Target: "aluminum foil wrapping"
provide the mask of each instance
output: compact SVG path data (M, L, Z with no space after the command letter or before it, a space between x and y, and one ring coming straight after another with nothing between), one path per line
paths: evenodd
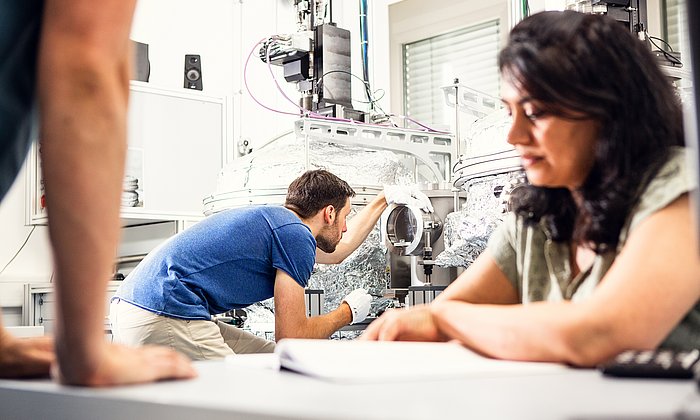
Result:
M510 190L522 180L522 171L514 171L505 173L473 179L466 184L464 188L467 192L466 202L460 211L451 213L445 218L443 232L445 244L445 250L436 257L435 264L444 267L468 267L486 247L490 236L503 219L507 205L506 201Z
M443 267L468 267L483 251L486 247L490 236L496 226L496 218L485 214L483 218L474 217L463 211L450 213L446 218L443 233L445 236L446 249L435 258L435 265ZM448 234L450 238L448 241Z
M261 149L238 159L221 170L217 182L216 193L224 193L232 190L278 187L286 188L292 181L306 170L305 144L303 140L293 135L282 138ZM401 164L396 154L390 151L372 150L360 147L316 141L311 141L309 145L309 158L311 169L327 169L351 185L373 186L387 184L406 185L412 183L413 177L411 171Z
M388 284L389 278L387 267L386 248L380 237L379 226L377 224L362 244L340 264L334 265L316 264L308 285L313 289L324 289L324 311L328 312L338 307L344 297L353 290L359 288L365 288L373 297L381 297ZM375 305L370 309L370 314L376 314L381 308L381 300L374 299ZM358 209L353 209L352 216Z
M274 299L272 298L256 303L245 308L246 315L246 319L243 326L243 329L256 335L271 341L275 341L274 328Z
M511 119L504 108L475 121L469 128L465 135L465 144L463 150L464 156L474 157L488 155L512 148L506 141L508 131L511 123Z

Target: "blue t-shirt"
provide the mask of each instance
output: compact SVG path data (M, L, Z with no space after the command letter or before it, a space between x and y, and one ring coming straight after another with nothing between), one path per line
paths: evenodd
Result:
M244 208L225 211L211 216L169 239L150 253L127 277L117 291L116 297L155 313L183 319L210 319L211 315L225 312L232 309L245 307L273 296L277 268L289 274L302 288L306 286L315 262L316 242L309 228L292 212L282 206L252 206Z
M36 123L35 104L36 68L40 28L43 11L43 0L22 0L20 1L1 1L0 7L0 200L4 197L15 179L28 152L32 137L31 132Z

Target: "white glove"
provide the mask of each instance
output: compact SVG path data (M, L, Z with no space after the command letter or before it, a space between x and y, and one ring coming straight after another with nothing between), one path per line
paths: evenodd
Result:
M350 293L342 300L349 305L352 313L352 320L351 324L355 324L364 320L368 315L372 298L365 289L357 288Z
M388 185L384 185L384 193L387 204L396 203L394 204L410 205L415 206L426 212L431 213L434 211L430 199L424 193L414 186Z

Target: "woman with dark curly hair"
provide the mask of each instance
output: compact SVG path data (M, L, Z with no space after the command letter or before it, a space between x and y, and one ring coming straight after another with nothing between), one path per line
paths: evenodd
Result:
M693 232L688 192L696 187L686 164L680 102L647 47L623 27L609 17L568 12L541 12L522 21L511 32L507 46L500 52L499 65L503 78L502 101L513 118L507 141L519 152L530 185L515 190L511 213L493 235L486 252L430 305L385 314L367 328L364 339L438 341L455 339L483 354L502 359L562 362L580 366L594 366L625 350L664 348L683 350L700 347L700 256Z

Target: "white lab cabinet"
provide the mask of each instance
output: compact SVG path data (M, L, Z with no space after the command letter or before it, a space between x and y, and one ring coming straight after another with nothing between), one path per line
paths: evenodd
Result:
M162 220L197 220L203 217L202 199L214 190L218 174L225 163L230 149L228 142L227 98L206 96L197 91L163 89L151 86L147 83L131 81L128 125L128 146L122 207L122 216L125 226ZM43 224L47 223L43 183L39 161L40 157L39 146L35 143L30 153L29 160L27 205L29 224ZM128 205L124 205L126 194L139 197Z
M32 283L24 285L24 303L23 314L24 320L23 325L30 326L40 326L44 328L45 334L50 335L54 334L55 322L55 299L56 297L53 283ZM107 339L111 339L111 326L107 317L108 312L109 302L119 286L120 282L110 281L107 285L105 297L103 304L105 308L104 331Z
M25 336L33 335L53 334L55 326L55 295L54 283L0 283L0 308L2 312L4 325L15 328L15 333ZM121 283L117 281L109 281L106 286L103 304L105 309L104 330L107 338L111 338L111 327L107 318L109 302ZM23 327L37 327L32 329Z

